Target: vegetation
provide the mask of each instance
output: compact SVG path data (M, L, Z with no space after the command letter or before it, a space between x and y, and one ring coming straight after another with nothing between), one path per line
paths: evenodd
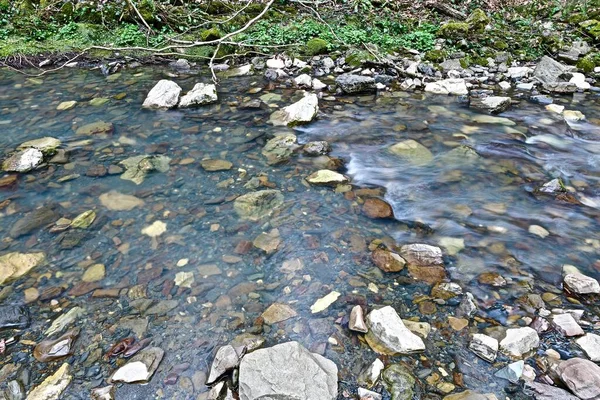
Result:
M554 54L574 40L582 38L590 42L600 42L600 6L590 0L475 0L442 2L460 14L460 10L470 10L461 20L422 1L332 0L318 9L284 0L277 0L266 14L255 23L232 39L244 46L224 45L219 47L219 58L237 53L287 51L308 56L339 51L347 52L351 59L367 59L373 56L365 51L365 44L374 45L379 53L401 53L408 49L426 52L426 59L438 64L448 55L458 51L464 52L469 60L482 61L500 51L508 51L516 59L533 59L545 54ZM13 57L17 55L44 56L54 53L72 53L95 46L109 47L143 47L151 49L179 43L172 41L213 41L238 30L263 10L264 2L244 4L213 0L196 1L176 0L0 0L0 57ZM190 58L211 58L215 45L199 48L182 46L181 53ZM588 70L597 64L598 56L592 55L581 61L582 69ZM130 50L130 55L147 55L153 53Z

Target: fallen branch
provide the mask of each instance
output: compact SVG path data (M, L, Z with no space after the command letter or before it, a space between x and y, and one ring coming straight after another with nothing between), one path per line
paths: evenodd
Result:
M143 17L134 3L133 0L127 0L129 5L133 8L138 17L144 25L147 28L148 32L153 33L153 31L152 29Z

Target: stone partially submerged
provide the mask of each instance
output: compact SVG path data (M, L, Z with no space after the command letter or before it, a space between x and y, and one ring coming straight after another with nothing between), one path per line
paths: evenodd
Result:
M600 285L596 279L590 277L580 273L573 273L571 274L567 274L564 278L564 284L566 288L570 291L574 293L581 294L600 294Z
M164 355L164 351L157 347L149 347L136 354L129 362L114 372L110 379L110 382L137 383L144 383L149 381L158 367Z
M143 103L142 107L156 109L169 109L177 106L182 88L173 81L162 79L151 89Z
M234 202L234 208L236 212L241 218L253 221L257 221L270 215L282 206L284 201L284 195L278 190L267 189L269 190L264 190L247 193L237 198Z
M41 265L45 262L45 254L41 252L35 253L23 253L13 252L0 256L0 285L11 282L23 276L33 269Z
M26 148L26 149L17 151L3 161L2 170L9 172L16 172L23 173L31 171L40 165L43 161L44 155L39 149L33 148Z
M186 95L182 96L179 102L179 107L184 108L209 104L213 103L218 101L216 86L212 84L197 83Z
M169 169L170 158L163 155L142 155L138 156L134 156L120 162L120 164L124 166L126 170L121 176L121 179L132 181L138 185L142 183L148 174L155 171L163 173L168 171Z
M451 95L464 95L468 94L468 90L464 79L456 78L452 78L454 79L449 79L438 81L428 83L425 87L425 91L436 94Z
M585 400L596 400L600 399L600 366L588 360L580 358L572 358L562 362L558 366L556 371L561 380L578 398Z
M26 400L56 400L60 399L63 392L70 383L72 379L72 375L70 375L70 366L68 363L64 363L53 374L49 376L40 384L31 390L28 394Z
M367 317L367 325L369 332L365 337L370 347L377 353L390 355L403 354L409 354L424 351L425 347L423 340L418 336L411 332L404 324L401 318L391 306L387 306L380 309L374 310L369 313Z
M293 126L307 123L312 121L317 115L319 109L318 104L318 98L316 94L312 93L306 95L300 100L280 110L278 110L271 114L270 121L274 126Z
M240 400L254 400L279 399L283 400L298 399L333 400L337 399L338 386L337 381L337 366L330 360L318 354L310 352L297 342L287 342L269 348L257 350L245 356L240 363L239 376L239 394Z
M358 75L350 74L344 74L337 77L335 81L342 91L347 94L352 94L364 92L372 92L376 91L376 83L374 78L367 76Z

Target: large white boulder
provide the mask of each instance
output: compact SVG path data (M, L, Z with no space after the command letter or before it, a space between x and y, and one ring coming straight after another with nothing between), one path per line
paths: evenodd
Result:
M198 106L213 103L218 100L216 86L212 84L197 83L186 95L182 96L179 102L179 107L184 108L194 106Z
M160 80L149 92L142 106L146 108L167 109L175 107L178 103L180 94L182 90L181 87L174 82L169 80Z

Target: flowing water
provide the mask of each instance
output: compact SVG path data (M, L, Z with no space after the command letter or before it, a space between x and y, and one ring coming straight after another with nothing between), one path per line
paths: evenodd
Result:
M572 304L562 292L562 265L574 265L589 276L599 276L600 101L595 93L555 99L555 103L585 113L586 121L566 123L563 117L513 92L514 106L495 120L452 97L402 92L320 99L319 119L297 129L274 127L267 122L275 107L288 105L302 96L296 89L268 87L261 77L242 77L221 82L218 104L185 110L153 111L140 108L149 89L166 74L165 70L142 68L104 77L99 71L63 70L37 79L0 70L0 148L5 156L25 141L50 136L60 140L66 155L35 170L6 180L0 188L0 254L44 252L48 263L1 287L2 305L26 305L32 322L25 330L0 330L0 339L17 338L0 357L0 387L15 377L29 390L67 361L75 375L63 398L89 398L90 389L103 385L122 360L102 358L110 347L124 337L150 338L166 355L149 385L120 385L117 398L195 398L208 389L203 383L216 349L243 333L259 334L269 346L293 339L335 361L340 370L340 399L357 390L356 376L377 356L360 336L347 329L349 311L356 303L371 308L388 303L403 316L432 324L424 355L390 358L407 364L419 378L417 396L436 398L443 381L501 395L509 382L491 375L498 369L474 357L466 348L471 334L525 324L532 311L521 303L524 295L545 294L554 301L549 307L585 309L593 323L598 311L594 304ZM474 295L481 311L468 327L458 331L449 326L447 317L454 314L457 302L432 302L430 284L413 279L407 272L383 273L372 263L369 252L381 242L391 248L414 242L442 246L448 279ZM45 364L32 357L33 346L44 338L52 321L77 306L82 312L70 325L82 328L71 356ZM295 133L299 144L322 139L332 144L330 157L307 157L299 150L283 164L270 165L261 152L267 140L281 133ZM253 189L280 189L285 205L268 218L255 222L240 219L232 206L235 198ZM140 184L121 178L124 159L144 154L170 157L168 172L150 172ZM311 186L303 178L331 164L343 160L342 171L352 183L335 187ZM360 206L367 196L380 196L394 207L395 220L369 219ZM273 303L288 304L298 315L272 326L262 323L261 313ZM113 190L142 200L130 210L109 209L99 198ZM57 229L58 218L72 218L93 209L97 219L87 229ZM553 348L571 357L581 351L568 340L550 333L540 349ZM389 147L411 138L431 151L405 157L392 154ZM51 211L53 218L15 235L15 225L27 221L40 206ZM321 313L311 313L310 305L335 289L342 296ZM112 123L112 133L76 134L78 128L97 121ZM200 166L205 158L231 161L232 168L210 173ZM554 178L561 178L569 192L542 194L537 189ZM209 76L181 76L173 79L186 91ZM268 253L250 244L263 232L271 235L266 241L278 249ZM158 220L166 224L166 231L153 237L141 232ZM77 100L76 107L58 112L59 102ZM98 263L105 269L91 278L83 274ZM262 98L261 108L243 107L246 102ZM89 103L95 97L109 100L97 106ZM480 277L493 277L496 287ZM176 286L176 276L188 278ZM440 377L439 367L450 374Z

